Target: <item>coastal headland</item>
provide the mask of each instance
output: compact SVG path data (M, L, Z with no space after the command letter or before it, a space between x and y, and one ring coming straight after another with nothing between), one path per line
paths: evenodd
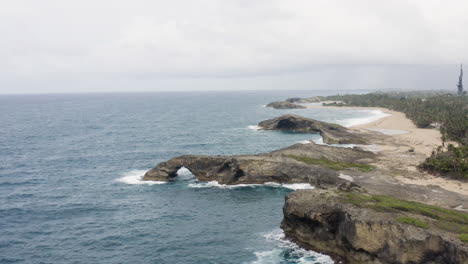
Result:
M265 130L290 131L300 133L319 133L325 138L333 138L328 143L355 144L352 148L337 147L312 143L295 145L273 152L254 155L220 156L189 155L176 157L159 164L144 175L143 180L172 181L177 177L177 171L184 166L200 181L216 181L223 184L257 184L273 182L280 183L309 183L318 189L297 191L287 195L282 226L287 238L306 248L327 254L342 263L468 263L468 187L466 181L435 176L418 169L418 165L422 162L442 143L441 134L437 128L417 128L403 113L383 108L371 108L387 113L385 117L369 123L348 128L294 115L288 115L260 122L259 127ZM288 103L311 103L299 98L292 98ZM340 106L323 106L319 104L305 107L344 107Z

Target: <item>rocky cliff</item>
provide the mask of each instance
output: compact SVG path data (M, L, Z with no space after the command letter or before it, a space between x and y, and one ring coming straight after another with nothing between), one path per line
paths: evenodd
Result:
M459 232L466 231L468 220L468 214L414 202L406 201L390 197L348 192L340 192L328 190L315 190L311 191L298 191L288 194L284 208L284 218L281 225L287 237L305 247L330 255L339 263L362 264L381 264L385 263L402 264L436 263L441 264L461 264L468 263L468 246L461 240Z

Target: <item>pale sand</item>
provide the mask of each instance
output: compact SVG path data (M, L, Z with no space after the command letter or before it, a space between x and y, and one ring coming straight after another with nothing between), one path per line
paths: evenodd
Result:
M437 185L444 189L466 195L468 195L468 183L436 176L423 172L418 171L416 166L421 163L424 159L430 155L432 151L442 144L440 131L436 129L425 129L417 128L411 120L406 117L404 113L399 112L383 108L369 107L353 107L351 108L370 109L376 109L381 111L390 115L369 123L359 125L351 127L354 129L376 133L376 131L389 132L385 137L389 139L378 140L376 144L383 157L380 162L388 169L393 172L396 180L402 183L428 186L429 185ZM307 107L314 108L318 108L335 107L333 106L326 106L315 105ZM412 147L415 152L408 152ZM402 132L400 133L391 133L393 132Z
M395 134L391 135L403 143L414 148L415 152L423 153L429 156L433 150L442 144L440 131L436 129L427 129L417 128L411 120L406 117L404 113L394 111L382 108L374 108L382 111L390 115L373 122L352 127L352 128L370 130L376 129L378 131L379 129L400 130L407 131L408 133Z

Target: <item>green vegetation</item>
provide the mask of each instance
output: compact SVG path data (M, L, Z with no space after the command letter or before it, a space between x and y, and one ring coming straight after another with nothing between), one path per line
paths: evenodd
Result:
M322 158L320 159L315 159L303 156L288 155L288 157L308 164L311 165L321 165L334 170L343 170L348 169L355 168L362 172L368 172L373 170L374 168L373 166L364 164L356 163L352 163L338 162L327 159Z
M443 152L439 150L437 152L433 152L431 156L424 161L419 167L428 171L438 173L442 173L451 177L461 179L468 179L468 146L454 147L451 143L448 147L448 150Z
M421 167L433 173L439 173L460 179L468 179L467 170L467 163L468 129L468 96L456 96L446 93L410 92L408 93L373 93L361 95L343 95L323 97L322 100L337 101L341 101L345 103L331 104L335 106L345 106L382 107L402 112L420 128L439 127L442 135L443 142L443 146L428 159ZM452 141L458 143L457 147L453 146L446 152L442 151L447 141Z
M378 211L385 212L396 212L407 213L419 216L427 217L431 219L431 224L436 227L449 232L460 234L460 238L464 234L468 234L468 214L463 212L448 209L412 201L403 200L388 196L380 195L367 195L356 193L345 193L343 199L344 202L353 204L360 207L371 208ZM431 226L427 223L412 217L401 217L395 220L399 222L413 225L424 228L428 228Z
M462 242L468 243L468 234L460 234L459 236L460 240L464 241Z
M397 219L397 221L403 223L412 225L418 227L426 229L429 228L429 225L426 223L418 219L410 217L401 217Z

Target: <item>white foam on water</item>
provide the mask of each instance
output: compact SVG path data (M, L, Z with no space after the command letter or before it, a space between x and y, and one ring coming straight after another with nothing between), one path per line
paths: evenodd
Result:
M188 183L188 187L195 188L216 188L229 189L247 187L252 187L261 186L261 184L242 184L232 185L220 184L216 181L212 181L208 182L197 182L189 184Z
M216 181L211 181L209 182L197 182L188 184L188 187L195 188L213 188L232 189L236 188L255 187L259 187L264 186L271 187L284 188L294 190L310 189L314 189L315 187L307 183L301 183L283 184L271 182L269 182L262 184L241 184L231 185L221 184Z
M319 145L325 145L337 147L346 148L352 148L358 145L354 144L327 144L323 142L323 138L321 137L315 140L313 140L313 142Z
M277 249L273 249L275 250L266 251L254 252L254 255L255 253L257 259L254 261L249 263L254 264L266 264L281 263L282 259L281 255L282 251L283 250Z
M315 143L321 145L325 145L324 141L323 143L323 138L321 137L317 138L319 139L314 140Z
M116 179L116 181L123 183L135 185L133 184L142 184L151 185L160 184L164 184L167 182L161 181L143 181L142 178L147 170L133 170L123 174L123 177Z
M376 121L384 117L392 115L390 114L384 113L383 111L376 109L372 109L374 110L366 110L366 115L365 117L353 118L347 119L342 122L340 122L343 126L348 127L350 127L365 124Z
M312 251L304 249L300 247L296 244L292 242L285 239L284 232L280 229L275 229L275 230L265 235L266 240L270 242L274 242L277 248L267 251L262 251L254 252L257 258L255 261L251 262L251 264L270 264L283 263L286 261L287 263L310 264L334 264L333 260L328 256ZM289 259L284 259L286 257Z
M264 186L275 187L285 188L293 190L314 189L315 187L307 183L301 183L283 184L271 182L266 182L268 183L263 184Z
M261 127L256 125L250 125L246 128L257 131L261 129Z
M310 144L311 142L311 140L301 140L303 141L299 141L296 143L305 144Z
M177 172L177 178L180 180L191 180L195 178L195 177L191 172L191 171L184 167L181 167Z

